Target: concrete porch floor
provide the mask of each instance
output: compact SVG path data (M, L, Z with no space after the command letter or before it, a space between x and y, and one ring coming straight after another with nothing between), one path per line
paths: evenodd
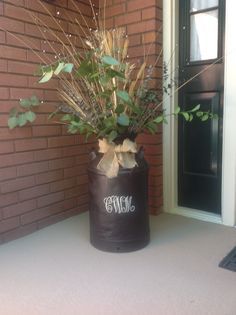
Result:
M219 268L217 263L236 245L236 229L221 226L178 216L163 214L157 217L151 217L151 242L149 246L142 250L133 253L117 254L107 253L96 250L89 243L88 214L85 213L48 227L33 234L0 246L0 315L236 315L236 273Z

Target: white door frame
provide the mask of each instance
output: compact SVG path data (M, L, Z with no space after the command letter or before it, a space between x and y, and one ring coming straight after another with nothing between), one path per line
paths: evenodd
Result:
M177 157L177 122L174 118L170 118L168 124L163 127L163 149L164 207L165 212L183 215L211 222L232 226L236 225L236 80L235 76L236 70L236 44L235 37L236 21L235 17L236 7L236 0L226 0L225 33L225 67L224 90L224 109L223 134L222 185L222 214L221 216L202 211L177 206ZM170 73L174 73L178 65L178 14L179 10L178 5L178 0L163 0L163 36L164 59L168 64ZM173 89L170 97L164 99L164 107L167 112L172 112L178 103L178 96Z

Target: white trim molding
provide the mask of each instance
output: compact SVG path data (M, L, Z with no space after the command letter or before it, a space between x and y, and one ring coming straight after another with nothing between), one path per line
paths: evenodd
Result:
M236 7L236 0L226 0L225 31L225 72L224 95L224 110L223 133L223 143L222 186L222 214L221 216L198 210L178 207L177 200L177 123L174 119L170 119L169 123L163 127L163 150L164 204L164 211L170 213L182 215L210 222L219 223L230 226L236 225L236 121L236 90L235 86L236 60L236 44L234 31L236 28L236 21L235 17ZM165 0L163 3L163 31L164 61L168 62L170 74L174 72L178 65L178 14L179 10L178 5L178 0ZM171 95L168 99L164 99L164 107L168 112L172 112L177 104L177 95L172 91Z

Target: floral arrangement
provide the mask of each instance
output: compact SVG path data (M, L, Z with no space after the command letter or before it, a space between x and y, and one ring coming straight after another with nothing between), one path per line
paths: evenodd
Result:
M69 133L78 133L86 135L86 138L92 135L105 139L109 142L128 137L134 139L135 135L144 132L156 133L158 124L167 122L165 112L162 108L163 100L162 92L153 91L149 87L149 82L156 65L160 59L160 55L154 65L148 65L148 56L144 56L142 63L138 65L129 62L128 56L129 38L121 27L110 30L106 30L103 22L97 21L97 16L91 3L96 28L92 30L87 24L87 32L83 32L83 36L78 35L83 45L83 49L78 49L68 37L66 43L61 42L65 53L53 63L41 65L38 73L41 77L38 84L46 83L53 77L57 77L59 81L58 93L61 103L49 117L57 115L60 122L67 125ZM32 98L20 100L20 108L12 108L8 122L10 129L24 125L28 122L32 123L37 118L33 108L40 105L40 101L33 95ZM178 106L172 115L182 115L186 121L191 121L194 116L203 121L213 117L212 113L201 111L199 105L188 111L181 111ZM167 67L165 64L162 90L168 94L172 85L167 83ZM56 33L50 30L58 40ZM37 17L33 17L37 23Z

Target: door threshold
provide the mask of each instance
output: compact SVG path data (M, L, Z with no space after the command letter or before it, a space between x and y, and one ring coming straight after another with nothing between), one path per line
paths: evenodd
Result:
M203 221L220 224L223 224L221 215L211 213L204 211L182 207L177 207L165 212L167 213L174 214L175 214L187 217L192 218Z

